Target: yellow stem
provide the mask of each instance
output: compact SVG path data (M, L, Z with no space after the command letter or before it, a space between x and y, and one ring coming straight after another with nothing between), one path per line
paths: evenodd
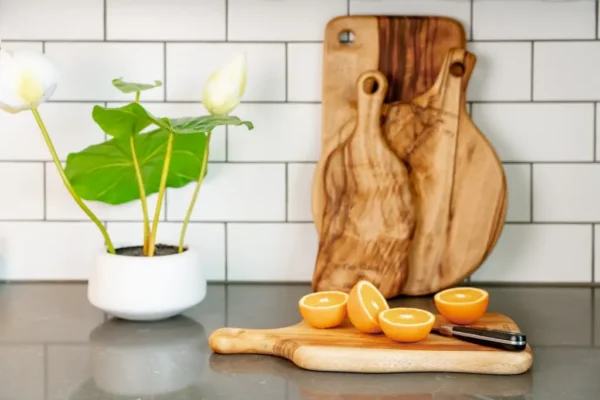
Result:
M143 254L146 255L148 254L148 242L150 234L148 211L145 190L144 184L135 148L135 140L134 136L130 136L130 145L132 156L134 166L139 189L141 204L143 215L143 227L144 233L143 250Z
M171 158L173 143L175 134L171 131L169 135L163 168L161 177L156 208L155 210L152 228L148 251L148 256L153 257L155 250L155 244L157 232L159 218L165 191L169 169Z
M135 148L135 141L134 136L130 136L130 147L139 190L142 210L143 216L143 254L146 255L148 254L148 249L150 233L149 221L147 203L145 189L140 167ZM140 92L136 92L135 101L137 103L139 103L140 96Z
M37 109L33 107L32 112L43 136L59 174L67 190L68 190L72 197L84 212L96 225L102 234L109 252L115 255L115 249L104 226L96 216L85 204L77 194L66 176L63 168L47 130Z
M203 155L203 158L200 172L199 177L194 190L191 201L184 220L180 237L179 243L178 252L182 252L184 243L185 236L188 224L197 199L202 182L205 174L208 161L209 147L211 132L207 133L207 139Z

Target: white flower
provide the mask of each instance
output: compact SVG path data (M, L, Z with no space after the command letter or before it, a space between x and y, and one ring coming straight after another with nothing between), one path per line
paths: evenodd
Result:
M59 76L58 69L42 54L28 50L9 51L0 49L0 109L13 113L35 108L40 104L48 100L56 88Z
M227 115L238 106L245 91L247 72L245 55L239 54L212 73L205 85L203 91L203 104L212 115Z

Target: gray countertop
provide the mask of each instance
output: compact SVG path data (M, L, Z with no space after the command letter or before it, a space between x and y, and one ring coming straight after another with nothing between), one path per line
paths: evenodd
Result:
M310 290L308 285L210 285L206 299L183 316L157 323L131 323L112 319L90 306L86 297L86 286L82 284L0 284L0 400L27 400L174 399L197 400L229 399L258 400L283 399L361 400L374 399L516 399L571 400L600 398L600 288L489 287L491 312L501 312L512 317L527 335L534 352L534 364L529 372L516 376L495 376L442 373L418 373L370 375L315 372L302 370L285 360L273 357L252 355L228 356L212 354L206 340L212 331L224 326L248 328L274 328L298 323L297 301ZM391 306L405 305L434 309L431 298L393 299Z

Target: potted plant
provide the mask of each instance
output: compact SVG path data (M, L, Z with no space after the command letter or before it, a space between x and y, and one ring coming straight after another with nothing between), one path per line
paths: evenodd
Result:
M60 162L49 133L38 110L39 106L50 98L56 88L59 76L57 69L44 55L29 51L4 51L0 50L0 109L13 113L30 110L37 123L63 183L73 199L97 227L104 240L104 245L98 253L88 280L88 299L95 306L116 317L133 320L157 320L174 316L202 301L206 293L206 281L197 251L185 243L186 229L207 169L211 131L219 125L244 125L249 129L254 129L252 123L229 115L238 105L245 89L246 77L245 57L240 54L211 74L203 89L203 104L210 114L195 117L167 118L152 115L139 102L143 92L161 86L160 80L150 84L127 82L119 78L112 81L115 89L132 95L132 101L123 107L95 106L91 117L109 137L107 141L90 146L78 152L68 154L65 167ZM137 246L115 248L105 227L83 200L118 205L140 200L144 228ZM160 212L167 188L179 188L194 183L194 192L181 228L179 243L156 243ZM156 209L149 213L146 197L157 193Z

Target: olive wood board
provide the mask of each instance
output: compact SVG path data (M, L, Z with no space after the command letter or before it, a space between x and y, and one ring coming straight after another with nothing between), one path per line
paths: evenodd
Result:
M304 321L289 327L274 329L254 329L222 328L215 331L209 337L209 345L216 354L261 354L281 357L289 360L300 368L318 371L369 373L431 372L448 372L505 375L514 375L524 373L532 366L533 354L529 346L523 351L515 352L486 347L431 333L426 340L414 343L399 343L388 338L383 334L366 334L356 330L347 319L341 326L329 329L320 329L312 328ZM475 326L519 332L518 326L508 317L501 314L487 313L476 322ZM436 315L436 323L447 323L443 317Z
M347 292L361 279L370 280L387 299L400 295L427 295L460 283L483 263L495 246L502 231L507 205L506 180L501 162L490 143L474 124L466 110L466 90L477 56L465 50L464 32L459 22L443 17L360 17L337 17L327 25L324 42L322 148L313 179L312 194L313 219L319 236L319 248L311 285L315 291L339 290ZM354 33L354 43L340 43L339 35L347 31ZM370 93L365 93L367 78L379 87Z

